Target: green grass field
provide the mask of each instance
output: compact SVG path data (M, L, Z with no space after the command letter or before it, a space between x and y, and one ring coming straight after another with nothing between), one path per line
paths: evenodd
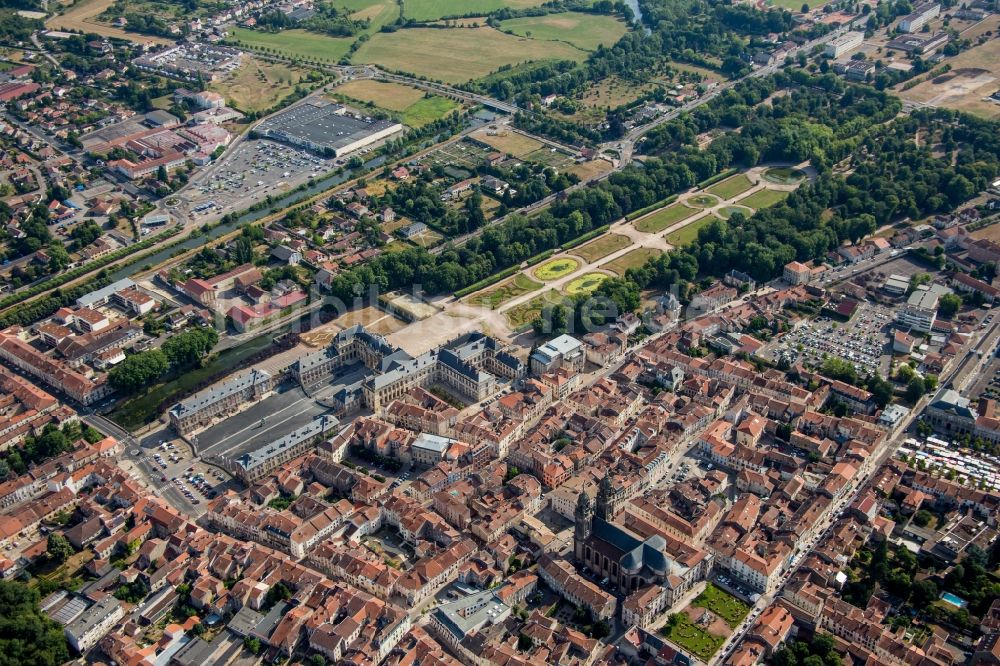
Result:
M579 256L588 262L592 262L631 245L631 240L626 236L618 234L606 234L594 240L580 246L572 249L572 253Z
M688 206L702 208L708 208L717 205L721 202L719 198L713 195L701 193L689 198L684 202Z
M345 97L350 101L356 101L395 113L404 124L417 128L439 119L460 108L460 103L443 97L435 96L426 96L424 92L411 87L395 83L366 80L355 80L342 84L333 90L333 94Z
M336 63L346 54L354 40L350 38L336 38L297 29L287 30L276 33L267 33L234 26L231 30L230 40L250 49L271 49L287 57L308 60L317 60Z
M558 291L551 289L526 302L511 308L503 313L511 327L516 330L529 325L541 312L548 305L561 304L566 300Z
M633 223L637 230L646 233L658 233L681 221L690 217L698 212L698 211L678 203L675 203L636 220Z
M744 217L748 218L753 214L753 210L741 205L732 205L721 208L716 212L722 219L728 219L735 213L741 213Z
M805 178L806 174L800 169L789 167L773 167L766 169L763 175L764 180L779 184L793 184L799 182Z
M354 63L372 63L394 71L404 72L450 83L462 83L485 76L501 67L530 61L561 60L583 61L587 56L586 52L566 44L528 39L506 34L488 27L439 29L423 28L409 28L390 33L376 33L351 58Z
M666 241L675 247L679 247L688 244L697 238L699 229L706 225L715 218L711 215L706 215L665 236Z
M399 7L394 0L335 0L332 4L339 9L345 9L351 13L351 17L356 20L370 20L369 28L365 31L369 34L375 33L384 25L394 22L399 15Z
M804 4L808 5L810 10L827 2L829 0L771 0L772 6L795 12L799 12Z
M713 185L708 187L706 191L723 199L730 199L750 189L754 186L744 174L738 174Z
M507 301L542 287L542 283L534 281L522 273L520 273L513 277L489 288L487 290L471 296L465 300L470 304L495 309Z
M598 288L601 283L610 278L608 275L596 272L589 272L571 280L567 285L565 289L566 294L572 296L583 293L592 293Z
M532 7L543 4L544 0L403 0L404 14L405 18L421 21L431 21L450 16L461 16L484 15L506 7L517 9Z
M736 628L749 613L750 607L745 603L709 582L704 591L692 602L693 606L707 609L724 620L732 628Z
M533 271L535 278L544 281L552 281L560 278L578 269L580 264L576 259L565 257L550 260L539 266Z
M725 641L724 637L711 634L695 624L691 620L685 613L678 613L672 617L677 619L665 626L662 632L668 639L702 659L708 661Z
M786 198L789 192L764 189L756 192L745 198L738 200L738 204L757 210L775 205Z
M592 51L603 45L609 47L618 41L627 31L626 25L614 17L572 12L567 12L536 17L526 17L507 20L501 23L501 30L537 40L564 42L583 50Z
M661 251L656 249L640 247L612 261L600 266L600 268L614 273L619 276L624 276L625 272L630 268L636 268L644 265L649 259L660 255Z

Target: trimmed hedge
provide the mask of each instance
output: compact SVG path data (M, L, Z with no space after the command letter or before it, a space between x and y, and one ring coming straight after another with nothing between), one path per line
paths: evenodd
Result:
M739 169L734 167L726 170L716 175L697 183L696 188L701 189L710 186L727 178L739 172Z
M522 270L520 265L515 265L487 277L462 289L455 291L454 294L455 298L462 298L470 294L501 281L514 275ZM527 266L532 266L550 257L555 253L555 249L550 249L545 251L526 260Z

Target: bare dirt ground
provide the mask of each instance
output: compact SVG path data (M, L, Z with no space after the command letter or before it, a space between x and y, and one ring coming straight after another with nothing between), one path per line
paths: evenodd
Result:
M961 110L985 118L1000 118L1000 103L989 101L987 97L1000 89L1000 40L993 39L945 61L953 66L950 71L919 84L911 89L897 93L904 99L924 105Z

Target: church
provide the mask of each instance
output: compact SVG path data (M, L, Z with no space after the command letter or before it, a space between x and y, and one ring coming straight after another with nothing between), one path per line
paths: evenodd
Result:
M584 492L579 495L575 513L574 545L576 561L609 581L609 587L626 596L637 590L650 585L660 585L667 589L671 598L677 598L695 583L699 573L675 560L666 553L667 541L658 534L643 539L613 522L613 491L610 477L606 475L599 485L596 503L592 506L590 497Z

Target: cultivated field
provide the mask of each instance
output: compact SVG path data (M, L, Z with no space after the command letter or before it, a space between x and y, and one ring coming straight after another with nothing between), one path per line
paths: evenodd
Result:
M266 33L233 26L230 30L230 41L251 49L272 49L280 54L290 58L325 61L336 63L346 54L354 40L350 38L337 38L297 29L286 30L276 33Z
M46 27L59 30L73 30L132 41L140 44L150 42L161 44L171 44L171 40L159 37L130 32L96 21L96 18L114 4L114 0L83 0L67 10L61 15L52 17L46 21Z
M738 174L706 188L706 191L723 199L730 199L750 189L753 185L745 174Z
M529 154L543 148L544 144L533 138L509 129L501 130L502 134L491 134L487 128L483 128L471 133L470 138L490 146L500 152L522 159Z
M666 241L676 247L685 245L697 238L699 229L715 219L714 216L706 215L698 219L671 233L666 236Z
M247 58L240 69L226 76L224 80L210 84L209 89L224 96L229 104L244 112L254 112L270 108L292 92L302 77L302 71L283 64L263 62L253 58Z
M507 20L501 23L501 30L537 40L564 42L583 50L592 51L603 45L609 47L618 41L627 31L625 24L614 17L574 12L567 12L536 17L527 17Z
M593 262L623 248L627 247L631 244L631 240L625 235L613 234L606 234L596 239L585 244L572 249L573 253L581 257L588 262Z
M513 65L529 61L552 60L568 60L581 61L587 57L586 52L566 44L540 41L512 36L493 29L480 27L444 29L414 28L400 30L393 33L376 33L354 54L353 63L372 63L390 70L408 73L450 83L461 83L484 76L505 65Z
M624 276L625 272L630 268L636 268L644 265L649 259L661 255L661 250L640 247L612 261L600 266L600 268L614 273L619 276Z
M542 4L544 0L404 0L403 5L405 18L421 21L431 21L451 16L463 16L484 15L506 7L519 9L537 6Z
M961 110L985 118L995 119L1000 117L1000 104L983 99L997 90L1000 79L1000 40L992 39L984 44L968 50L946 60L952 67L951 71L919 84L908 90L897 92L903 99L931 106Z
M420 127L441 118L458 109L460 105L452 100L434 95L428 96L423 92L414 88L396 83L365 80L355 80L343 84L334 89L334 93L390 111L396 112L402 122L410 127Z
M578 163L563 169L567 173L577 176L580 180L585 181L604 174L612 170L613 166L610 162L604 159L594 159Z
M762 189L742 199L738 200L739 204L758 210L772 206L782 201L788 196L789 192L767 189Z
M698 212L697 210L690 208L679 203L675 203L653 212L634 221L633 224L638 231L649 233L658 233L681 221L690 217Z

